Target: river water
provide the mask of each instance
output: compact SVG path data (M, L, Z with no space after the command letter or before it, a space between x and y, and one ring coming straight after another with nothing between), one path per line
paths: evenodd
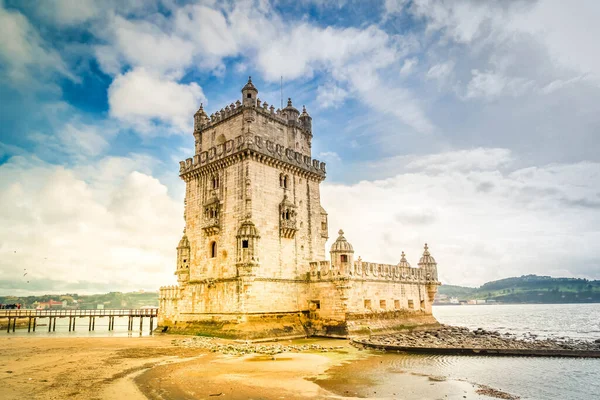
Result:
M394 382L395 376L400 381L397 371L435 375L486 385L519 396L523 399L554 399L559 400L600 399L600 359L467 356L442 356L386 354L381 357L378 372L382 374L382 381ZM559 305L484 305L462 306L434 306L434 316L442 323L475 329L480 327L484 329L519 334L530 333L545 337L568 337L594 340L600 338L600 304L563 304ZM405 398L424 398L417 395ZM386 384L381 389L386 390Z

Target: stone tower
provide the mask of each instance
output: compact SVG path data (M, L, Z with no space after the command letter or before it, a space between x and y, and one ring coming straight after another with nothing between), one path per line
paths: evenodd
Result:
M185 203L185 231L178 250L178 289L177 314L188 313L202 318L233 313L241 314L269 312L291 313L302 309L306 290L300 283L309 271L309 261L325 258L325 243L328 237L327 215L320 204L320 184L325 178L325 164L311 158L312 122L305 108L301 114L288 98L287 107L280 111L261 101L252 79L242 89L242 99L228 105L209 117L201 106L194 116L195 155L180 164L180 177L186 182Z

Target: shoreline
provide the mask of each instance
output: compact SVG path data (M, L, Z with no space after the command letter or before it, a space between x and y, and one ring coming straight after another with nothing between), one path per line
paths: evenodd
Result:
M564 337L539 339L537 335L526 335L521 337L508 333L502 334L497 331L492 331L479 328L472 331L464 327L442 325L438 328L427 330L416 330L373 335L369 337L356 338L352 340L353 344L375 349L416 353L448 355L520 356L539 357L561 357L600 358L600 339L594 340L578 340Z
M351 373L344 372L349 368L361 370L363 362L377 365L380 354L355 348L345 339L316 339L258 344L243 344L225 340L163 335L154 337L85 338L11 337L0 337L0 384L3 388L3 399L59 399L66 398L102 400L116 398L147 399L212 398L222 396L228 399L242 399L251 398L276 399L284 397L288 399L329 398L334 399L381 398L382 390L370 377L354 381ZM491 398L478 392L482 388L475 384L452 379L435 381L429 376L418 376L409 374L399 375L405 390L416 393L428 393L435 398L461 399L468 393L468 398L485 399ZM207 348L208 341L221 349ZM386 398L395 398L391 391ZM374 386L379 393L371 393ZM193 347L193 342L204 343ZM258 346L257 353L252 346Z

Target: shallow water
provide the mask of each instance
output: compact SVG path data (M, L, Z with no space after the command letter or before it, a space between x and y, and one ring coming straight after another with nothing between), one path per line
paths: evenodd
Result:
M450 325L463 326L473 329L482 328L517 334L533 333L543 337L567 337L585 339L600 339L600 304L558 304L554 305L542 304L528 304L526 305L476 305L454 306L435 306L432 311L439 322Z
M0 335L39 337L125 337L132 336L137 337L150 335L150 322L148 317L143 318L142 330L140 333L140 319L135 317L133 325L133 331L128 332L128 317L115 317L114 330L108 331L108 317L96 317L94 331L89 331L89 317L76 318L75 329L69 332L69 318L56 318L56 327L54 332L48 332L48 318L37 318L36 332L28 332L27 326L21 328L17 326L13 334L12 327L10 333L7 333L6 326L0 331ZM154 329L158 320L154 317Z
M600 359L544 358L514 357L454 356L411 355L386 353L381 357L379 365L373 373L382 375L384 381L397 379L399 371L444 376L453 379L463 379L467 381L487 385L520 396L524 399L545 399L570 400L600 397ZM434 314L439 321L446 324L462 326L522 334L530 332L544 337L559 337L564 336L591 340L600 338L600 304L513 305L444 306L434 307Z

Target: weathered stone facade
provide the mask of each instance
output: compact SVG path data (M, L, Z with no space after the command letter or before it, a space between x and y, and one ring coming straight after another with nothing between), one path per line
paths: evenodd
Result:
M411 268L404 256L398 265L375 264L353 259L353 249L340 232L330 251L331 261L325 261L325 244L328 238L327 214L320 204L320 184L325 178L325 163L311 159L312 119L304 108L301 114L288 99L287 107L280 111L257 98L258 92L250 80L242 90L242 100L232 103L209 117L201 107L194 116L195 156L180 163L180 176L186 183L184 234L177 248L177 286L161 287L159 325L174 331L253 339L264 337L310 335L344 336L361 331L435 322L431 314L431 307L438 284L436 263L426 247L418 268Z

